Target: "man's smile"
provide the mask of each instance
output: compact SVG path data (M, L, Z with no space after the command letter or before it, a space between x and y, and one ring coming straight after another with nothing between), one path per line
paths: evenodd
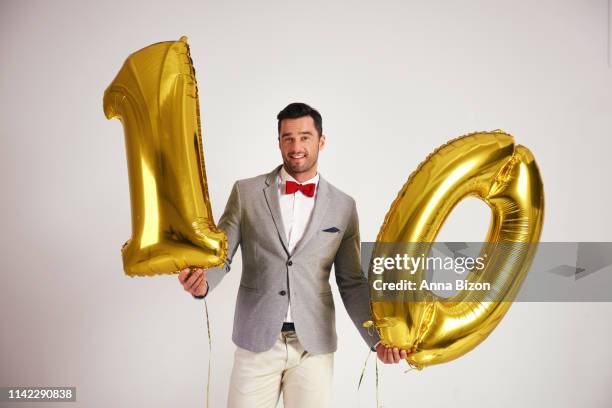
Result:
M296 153L294 154L290 154L289 157L290 159L297 160L303 159L307 156L306 155L305 153Z

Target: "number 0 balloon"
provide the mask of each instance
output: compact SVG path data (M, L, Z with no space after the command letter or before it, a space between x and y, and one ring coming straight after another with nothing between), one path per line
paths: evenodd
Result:
M463 355L481 343L494 329L510 307L530 267L541 232L544 212L544 197L542 181L534 157L528 149L519 145L515 146L513 137L501 131L468 134L451 141L433 152L410 177L391 206L380 229L372 257L385 256L386 246L382 243L417 243L417 245L405 245L407 256L418 257L423 253L427 254L446 218L459 201L468 196L478 197L490 207L492 216L488 233L479 255L488 259L484 269L475 274L473 270L466 278L469 282L490 282L493 301L483 301L467 291L461 291L449 298L441 298L429 291L419 294L404 291L401 301L377 301L372 297L371 305L373 322L365 322L365 326L374 325L384 345L413 350L407 361L418 368L450 361ZM426 278L422 268L404 278L418 282Z
M188 266L212 267L221 265L226 257L227 245L225 234L214 225L205 173L199 110L198 89L186 37L182 37L179 41L157 43L131 54L104 94L104 111L107 118L119 118L124 126L131 200L132 236L122 248L124 270L127 275L149 275L174 273Z

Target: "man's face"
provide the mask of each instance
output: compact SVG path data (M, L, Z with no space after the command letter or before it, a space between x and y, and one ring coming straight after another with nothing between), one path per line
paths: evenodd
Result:
M282 156L284 165L288 172L294 176L303 173L312 173L311 178L316 174L316 168L319 150L323 148L325 144L325 136L321 135L319 136L315 126L313 118L308 116L292 119L282 119L279 134L279 146Z

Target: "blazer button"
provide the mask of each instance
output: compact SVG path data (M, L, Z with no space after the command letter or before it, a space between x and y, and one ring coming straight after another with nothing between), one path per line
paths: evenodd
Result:
M293 264L292 260L289 260L287 263L288 266L291 266Z
M284 296L286 295L286 291L285 290L281 290L279 293L279 295Z

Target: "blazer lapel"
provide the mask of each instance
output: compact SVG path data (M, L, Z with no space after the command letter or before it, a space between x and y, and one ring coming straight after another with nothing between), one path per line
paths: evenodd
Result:
M288 247L289 249L280 209L278 188L277 181L278 173L281 167L282 166L278 166L271 172L270 172L266 178L266 186L263 190L267 204L271 214L271 216L281 241L286 252L289 254Z
M330 202L329 185L325 179L319 175L319 180L315 200L315 204L309 221L302 237L295 247L292 255L294 255L303 248L306 244L316 233L320 226L327 211Z

